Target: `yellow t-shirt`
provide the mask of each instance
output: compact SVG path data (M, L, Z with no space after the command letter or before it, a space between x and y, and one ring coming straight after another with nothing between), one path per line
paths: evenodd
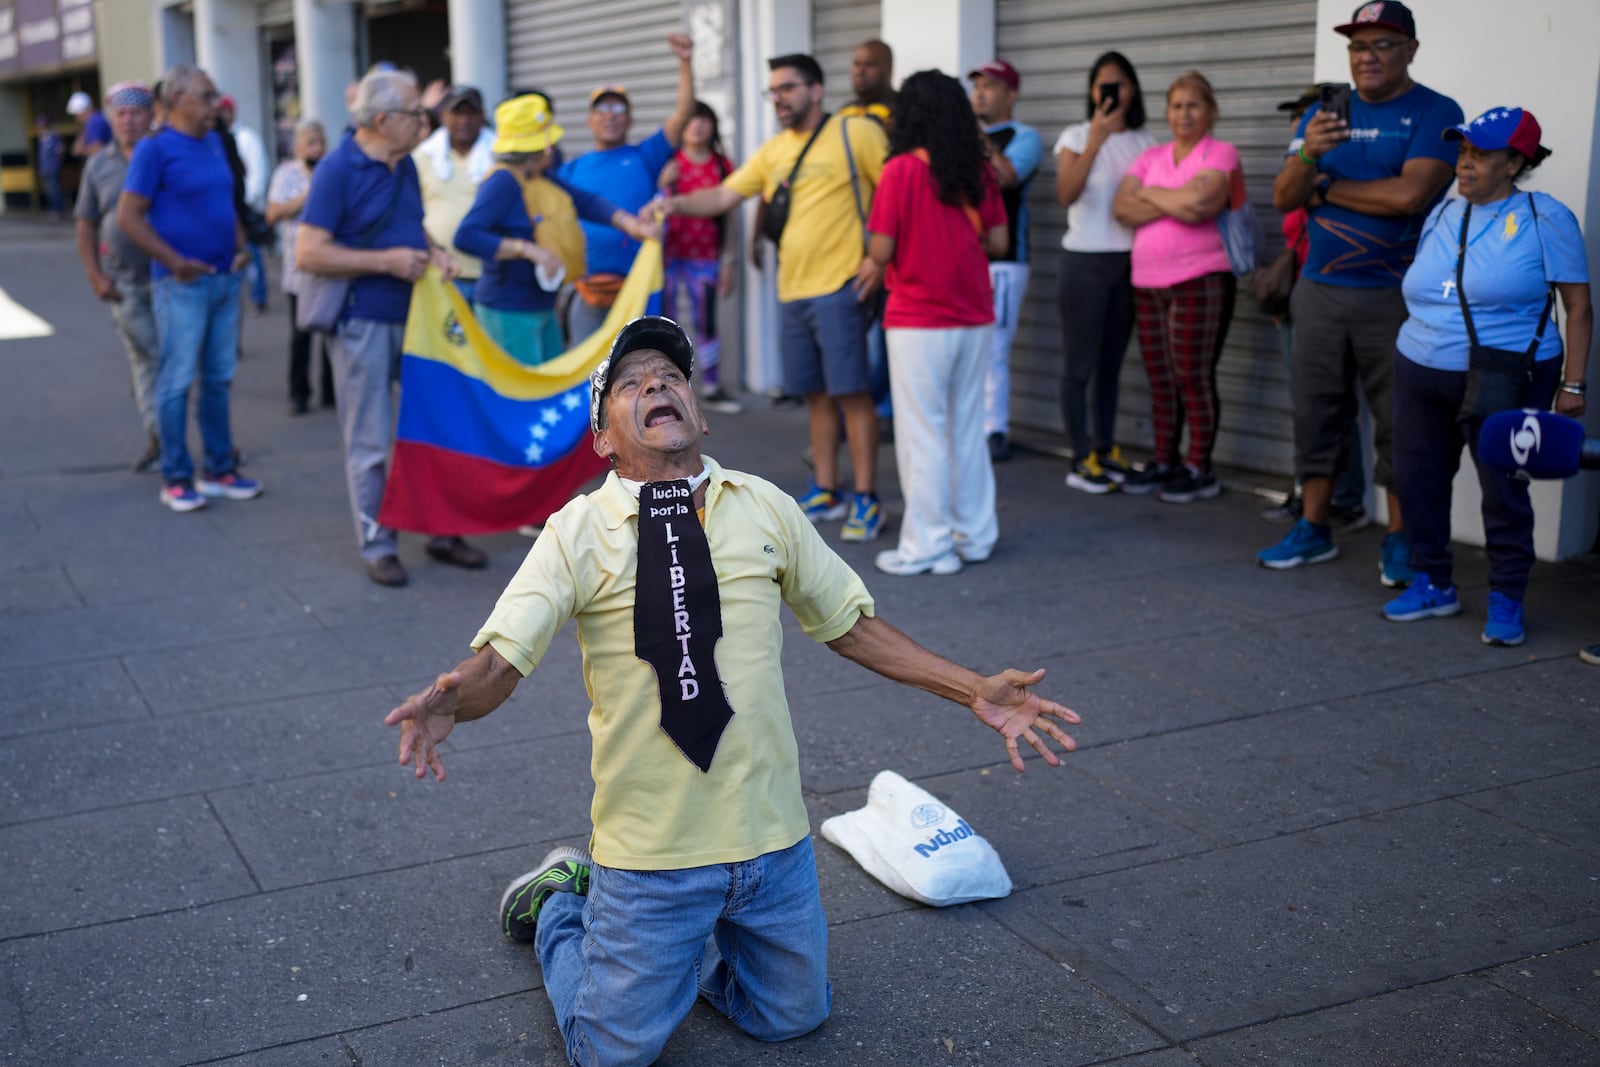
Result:
M465 280L476 280L482 275L481 261L455 249L455 233L475 201L478 184L469 176L469 156L448 149L453 170L449 180L442 180L436 174L432 160L418 151L413 153L420 186L424 213L423 226L431 242L452 252L460 264L460 277Z
M785 303L834 293L854 276L865 253L861 235L888 149L885 133L878 123L866 118L846 120L831 116L803 161L790 191L790 210L779 248L778 298ZM725 179L725 184L747 198L758 193L768 200L792 169L811 134L786 129L762 145L750 159ZM847 130L855 168L860 207L851 186L851 173L842 130Z
M682 754L660 727L660 701L653 668L635 655L634 624L638 503L612 473L598 491L575 498L553 516L473 642L474 651L489 643L523 675L531 673L566 620L576 617L585 681L592 705L587 719L593 745L592 855L602 865L635 870L666 870L746 860L794 845L810 832L800 788L797 748L781 675L780 601L790 606L808 637L820 642L834 641L875 609L861 578L829 548L789 495L761 478L722 469L710 458L704 525L719 585L723 632L714 656L733 715L719 742L710 770L703 773Z

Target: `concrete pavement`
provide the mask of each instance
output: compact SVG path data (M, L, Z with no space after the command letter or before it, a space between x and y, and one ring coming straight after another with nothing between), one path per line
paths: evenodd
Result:
M893 896L820 837L815 844L831 929L834 1016L810 1037L758 1046L699 1006L668 1047L663 1063L1296 1065L1600 1063L1600 672L1573 654L1600 636L1600 566L1592 559L1535 569L1525 647L1481 646L1485 569L1480 550L1461 548L1464 616L1398 627L1378 618L1377 531L1346 537L1340 561L1282 574L1257 569L1250 554L1282 531L1256 519L1262 501L1237 491L1188 507L1066 491L1061 460L1025 454L998 468L1004 537L994 560L950 578L889 579L870 568L877 545L841 547L877 595L880 612L928 645L976 668L1047 666L1045 691L1082 712L1078 751L1061 767L1012 772L997 740L957 708L852 667L788 626L784 662L813 822L861 804L872 775L890 767L932 790L996 845L1017 887L1008 899L936 911ZM413 585L397 592L368 583L354 549L332 414L288 417L282 307L250 320L234 395L235 435L266 495L177 516L156 503L157 479L125 471L141 442L110 317L90 299L65 229L0 218L0 287L56 327L54 337L0 342L0 975L0 1062L20 1064L559 1064L564 1058L532 952L502 940L494 918L500 889L554 844L584 841L588 827L586 706L575 642L565 636L506 708L449 739L447 783L420 785L396 767L382 713L457 659L528 545L515 535L483 539L492 567L470 574L427 562L416 537L402 539ZM755 404L742 416L715 416L710 452L725 462L798 487L804 416Z

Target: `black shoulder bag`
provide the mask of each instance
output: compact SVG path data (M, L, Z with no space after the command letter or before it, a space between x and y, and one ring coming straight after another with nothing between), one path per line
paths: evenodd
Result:
M1549 293L1534 337L1525 352L1490 348L1480 345L1464 289L1464 262L1468 240L1468 229L1472 204L1466 203L1463 213L1456 270L1456 290L1469 339L1469 365L1466 389L1458 415L1460 421L1482 420L1497 412L1521 407L1526 386L1531 382L1536 353L1550 318L1554 300L1553 289ZM1530 193L1527 198L1537 236L1537 213Z
M762 231L763 235L775 245L779 243L788 218L791 200L791 186L807 153L828 121L828 116L825 112L821 120L802 149L787 177L779 185L766 205Z

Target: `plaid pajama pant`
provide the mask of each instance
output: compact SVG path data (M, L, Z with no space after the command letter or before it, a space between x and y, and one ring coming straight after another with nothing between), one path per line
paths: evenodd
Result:
M1209 471L1217 429L1219 405L1215 385L1216 343L1223 317L1226 289L1224 274L1212 273L1167 288L1135 290L1137 330L1151 393L1152 424L1156 462L1171 463L1177 456L1177 438L1182 421L1188 423L1189 435L1186 462L1199 471Z

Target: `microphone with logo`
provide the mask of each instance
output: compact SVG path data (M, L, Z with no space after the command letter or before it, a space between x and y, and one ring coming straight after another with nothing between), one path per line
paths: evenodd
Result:
M1496 412L1485 419L1479 435L1478 457L1486 467L1527 480L1557 480L1572 477L1582 470L1600 469L1600 439L1586 438L1583 423L1563 415L1530 409Z

